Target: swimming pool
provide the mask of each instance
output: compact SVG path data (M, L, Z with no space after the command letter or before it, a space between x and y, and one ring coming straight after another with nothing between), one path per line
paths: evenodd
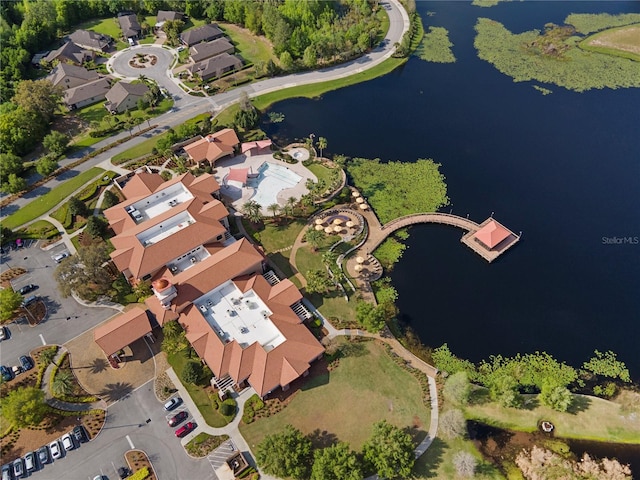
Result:
M277 195L282 190L293 187L298 184L302 177L286 167L268 162L264 162L258 169L259 174L256 178L248 180L248 186L255 188L256 191L252 199L265 208L272 204L277 203Z

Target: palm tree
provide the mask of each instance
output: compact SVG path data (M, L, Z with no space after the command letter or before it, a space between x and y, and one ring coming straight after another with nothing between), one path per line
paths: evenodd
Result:
M66 371L58 371L51 385L51 388L54 395L58 397L67 395L72 392L73 388L74 380L74 376L70 372Z
M258 223L262 220L261 209L261 205L254 200L250 200L243 205L242 204L241 210L244 215L253 223Z
M280 210L280 208L279 204L275 203L271 204L267 207L267 209L268 211L272 212L274 218Z
M144 74L140 74L138 78L141 82L146 82L147 78Z
M324 137L320 137L319 136L317 145L320 150L320 157L324 156L323 155L323 149L327 148L327 139Z
M290 209L290 214L293 218L294 211L294 208L297 203L297 199L294 197L290 197L288 199L287 198L286 207Z
M324 237L324 233L321 231L313 229L315 228L310 228L305 234L305 239L309 244L314 252L317 251Z

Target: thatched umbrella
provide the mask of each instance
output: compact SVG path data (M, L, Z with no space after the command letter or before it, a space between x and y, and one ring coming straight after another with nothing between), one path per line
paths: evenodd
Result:
M328 226L329 227L324 228L324 232L327 234L330 234L334 231L333 230L332 228Z
M337 225L333 227L333 229L335 233L338 233L342 231L342 227Z
M352 190L352 196L355 197L360 197L360 193L359 192L354 190L353 192Z
M339 225L343 223L343 220L340 218L336 218L333 220L333 224L335 225Z
M365 262L365 258L361 256L359 256L356 258L356 262L359 264L361 264Z
M355 226L355 223L352 221L350 220L346 222L346 227L350 228Z
M361 210L366 210L368 209L368 205L363 203L364 204L360 204L360 206L359 206Z
M359 264L357 264L354 268L355 271L359 272L363 270L363 266Z
M316 226L315 224L315 230L320 231L324 230L324 228L321 224L317 224Z
M356 202L361 204L365 202L365 199L361 197L357 197L359 198L356 198Z
M320 225L324 223L324 221L322 218L318 218L314 220L316 225Z

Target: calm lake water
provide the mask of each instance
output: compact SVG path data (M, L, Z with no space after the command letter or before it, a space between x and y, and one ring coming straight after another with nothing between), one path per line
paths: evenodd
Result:
M417 2L425 24L448 28L458 62L446 65L430 64L413 57L402 67L384 77L324 95L320 100L294 99L278 103L272 110L286 114L283 123L263 126L268 133L284 141L303 138L311 133L328 138L328 153L411 162L418 158L432 158L443 165L452 206L444 209L480 222L492 214L515 232L524 232L521 242L491 266L459 242L463 232L452 227L429 225L412 228L407 251L391 275L399 294L401 316L417 331L425 344L436 347L446 342L455 354L476 361L498 353L505 355L543 350L577 367L596 350L613 350L626 362L635 378L640 379L640 294L640 245L605 244L602 237L640 237L640 89L603 90L575 93L551 85L554 94L543 96L532 87L532 82L516 83L477 57L473 47L474 25L478 16L494 18L515 32L542 27L548 22L561 23L569 13L640 12L639 2L509 2L485 10L463 2Z
M454 353L477 362L493 354L509 355L543 350L577 367L597 350L614 350L629 367L634 378L640 381L640 244L607 244L603 237L640 237L640 89L606 90L575 93L551 85L554 94L543 96L528 83L516 83L477 57L473 47L474 25L478 16L496 19L515 32L544 27L547 22L561 23L569 13L640 12L640 2L509 2L485 10L463 2L417 2L425 24L448 28L457 62L449 65L430 64L415 58L385 77L327 94L318 100L294 99L274 105L273 110L286 114L284 123L263 126L268 133L286 142L313 134L328 138L328 153L409 162L428 157L442 164L452 206L444 209L480 222L492 214L516 233L523 231L522 241L491 266L459 241L463 232L452 227L429 225L412 227L407 251L390 276L399 293L398 305L403 319L417 331L424 344L435 347L447 342ZM580 455L585 448L599 456L618 456L638 474L640 462L639 448L588 444L571 446Z

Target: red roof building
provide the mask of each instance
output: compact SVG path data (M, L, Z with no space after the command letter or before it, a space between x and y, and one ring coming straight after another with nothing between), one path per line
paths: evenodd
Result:
M229 155L233 155L240 142L234 129L227 128L209 135L188 145L184 146L185 151L189 157L194 163L198 164L204 161L208 161L213 166L215 162L219 159Z
M495 220L491 220L474 234L474 238L482 243L483 245L489 249L493 249L504 240L510 236L511 232Z

